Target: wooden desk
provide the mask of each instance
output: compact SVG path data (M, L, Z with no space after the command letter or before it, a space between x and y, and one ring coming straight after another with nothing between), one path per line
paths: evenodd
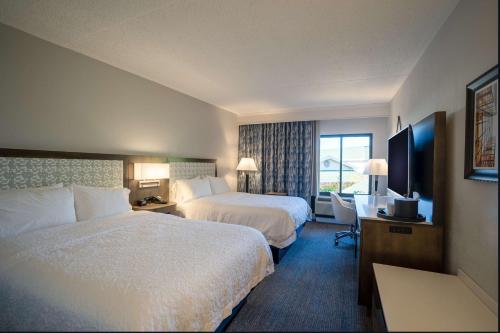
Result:
M498 331L498 318L462 280L459 276L378 264L372 264L376 281L377 294L380 302L387 331Z
M438 272L442 272L443 250L443 228L428 222L412 223L394 221L376 217L377 209L386 206L388 197L381 196L355 195L355 200L360 230L360 253L358 287L358 304L367 306L371 306L371 302L373 286L373 272L372 263L378 263L420 269Z

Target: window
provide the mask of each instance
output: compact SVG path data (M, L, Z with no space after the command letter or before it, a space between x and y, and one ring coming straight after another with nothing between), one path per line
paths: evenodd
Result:
M338 192L341 194L351 196L355 194L369 194L371 189L370 177L363 174L363 170L366 163L371 158L372 146L372 134L351 134L349 135L320 135L320 142L319 188L319 193L329 195L330 192Z

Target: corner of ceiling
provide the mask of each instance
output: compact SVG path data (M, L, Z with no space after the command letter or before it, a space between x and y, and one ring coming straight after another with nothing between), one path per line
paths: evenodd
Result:
M271 122L301 121L312 120L350 119L389 117L390 115L390 102L385 102L383 103L363 104L355 105L327 106L312 108L292 109L278 110L275 112L238 115L238 124L245 124Z

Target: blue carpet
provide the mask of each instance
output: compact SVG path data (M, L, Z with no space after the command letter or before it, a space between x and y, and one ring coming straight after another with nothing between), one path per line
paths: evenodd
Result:
M357 305L357 280L358 263L354 256L353 242L349 238L341 240L338 247L333 246L334 232L344 228L332 224L311 222L304 228L299 238L290 249L279 265L275 266L275 272L259 284L249 296L246 304L225 331L370 331L371 323L365 308Z

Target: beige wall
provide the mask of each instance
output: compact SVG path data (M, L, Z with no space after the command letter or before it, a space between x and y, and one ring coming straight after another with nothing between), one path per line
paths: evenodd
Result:
M387 140L388 124L387 117L380 117L378 118L354 119L346 119L324 120L319 121L317 125L317 131L318 141L320 135L337 134L362 134L369 133L373 134L372 139L372 158L383 158L387 159ZM379 191L381 194L385 194L387 185L387 177L379 177ZM316 155L317 159L316 165L317 167L317 174L319 174L319 150L318 150ZM319 149L319 143L317 144L317 148Z
M0 147L110 153L141 154L165 154L178 156L212 158L218 158L219 173L227 177L234 188L236 183L236 175L238 132L236 115L206 103L85 56L42 40L4 25L0 24Z
M496 300L498 292L498 217L497 184L463 180L465 117L465 85L498 63L498 5L496 0L462 0L439 31L391 103L392 129L395 130L397 114L401 116L404 125L416 122L432 112L442 110L447 111L447 155L446 262L448 271L454 273L460 267Z

